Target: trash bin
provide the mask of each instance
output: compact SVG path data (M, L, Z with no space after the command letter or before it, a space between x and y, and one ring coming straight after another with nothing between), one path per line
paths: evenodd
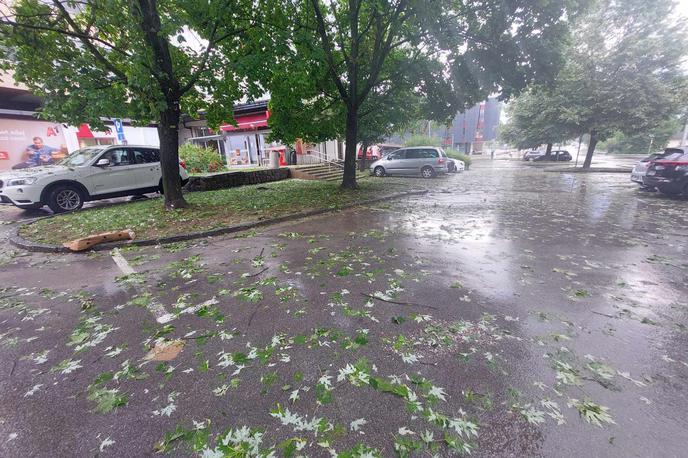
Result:
M272 150L270 151L269 164L269 168L274 169L280 168L279 167L279 152L276 150Z

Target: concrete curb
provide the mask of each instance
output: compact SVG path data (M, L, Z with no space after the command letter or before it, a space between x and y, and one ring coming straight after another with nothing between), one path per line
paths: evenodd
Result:
M544 172L567 173L618 173L631 174L633 168L609 167L592 167L588 169L584 169L580 167L566 167L564 168L557 168L543 169Z
M211 230L158 238L118 242L97 245L80 253L87 253L91 251L102 251L124 246L147 246L178 242L244 231L257 227L261 227L342 210L387 200L409 196L428 194L428 189L424 190L403 192L349 204L334 208L324 208L300 212L279 217L219 228ZM9 239L10 243L15 246L33 252L56 253L76 253L63 246L42 244L25 239L19 235L19 230L23 227L44 219L51 218L58 215L51 215L44 217L38 218L26 223L19 225Z

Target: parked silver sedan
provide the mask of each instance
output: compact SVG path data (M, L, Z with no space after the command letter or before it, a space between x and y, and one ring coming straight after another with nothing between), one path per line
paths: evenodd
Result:
M431 178L439 174L445 174L448 172L447 163L447 155L441 148L429 146L422 146L420 147L412 147L402 148L388 154L370 165L370 173L376 176L381 177L387 175L419 175L425 178Z

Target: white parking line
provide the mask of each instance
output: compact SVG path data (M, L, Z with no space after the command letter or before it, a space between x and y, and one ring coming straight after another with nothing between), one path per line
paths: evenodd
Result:
M172 320L174 316L166 311L163 305L153 302L146 307L156 318L156 322L163 324ZM125 258L121 254L118 248L114 248L111 252L112 259L124 275L130 275L136 273L134 269L129 264Z
M129 275L135 273L134 269L132 268L126 260L121 254L118 248L114 248L111 253L113 260L120 269L124 275Z

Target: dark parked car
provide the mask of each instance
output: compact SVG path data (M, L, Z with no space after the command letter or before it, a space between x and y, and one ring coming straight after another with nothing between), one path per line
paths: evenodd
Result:
M572 156L568 151L564 150L555 150L548 154L544 154L534 158L533 161L537 162L544 161L572 161Z
M655 160L651 162L646 174L643 178L643 184L648 187L655 188L664 194L671 195L682 195L688 198L688 147L684 148L671 148L672 153L661 159Z
M668 148L667 150L658 153L654 153L638 162L634 167L631 174L631 180L641 185L641 187L646 187L643 183L643 179L647 172L650 166L652 161L666 158L673 155L679 155L676 157L682 156L682 150L677 150L673 148Z

